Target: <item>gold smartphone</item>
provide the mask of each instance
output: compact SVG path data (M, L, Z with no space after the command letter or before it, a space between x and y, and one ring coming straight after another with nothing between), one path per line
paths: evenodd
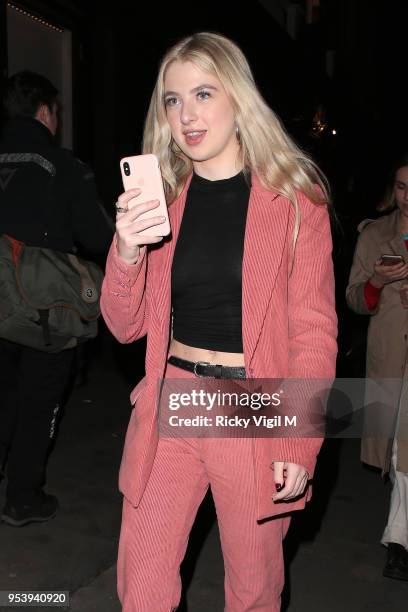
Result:
M168 213L161 174L158 159L154 154L144 154L144 155L132 156L121 159L120 166L123 184L125 191L136 188L140 189L142 193L137 197L129 201L128 206L130 208L141 203L153 200L159 200L159 206L142 214L137 220L143 220L158 216L165 216L164 222L141 231L139 235L150 236L167 236L170 232L170 226Z

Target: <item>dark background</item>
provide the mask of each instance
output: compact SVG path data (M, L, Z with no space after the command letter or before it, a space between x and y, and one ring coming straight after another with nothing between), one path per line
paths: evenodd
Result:
M295 2L276 0L230 2L217 0L195 3L179 0L175 3L138 2L127 0L105 3L88 0L27 0L13 3L73 31L74 145L76 153L94 166L99 179L101 193L108 205L120 187L117 158L139 151L144 118L154 83L160 58L168 46L183 36L201 30L217 31L233 38L242 48L249 59L259 86L266 99L281 117L291 134L314 155L329 175L335 195L343 191L354 194L361 212L370 211L382 189L386 167L396 152L406 146L407 118L405 93L407 1L402 0L321 0L308 18L306 0ZM0 0L2 77L7 77L7 58L5 2ZM323 106L328 127L321 136L312 135L313 119L319 105ZM285 13L294 7L297 11L296 39L287 32ZM344 196L336 202L339 210L347 212L348 204ZM329 75L326 67L326 59L329 52L335 57ZM337 136L330 135L332 128L337 130Z
M111 3L76 0L25 0L14 4L72 31L74 153L93 166L102 199L110 214L121 186L118 162L122 156L140 153L143 124L161 56L170 45L181 37L200 30L218 31L234 39L248 57L258 84L267 101L282 119L289 132L320 164L330 181L337 220L333 225L338 310L340 317L340 375L362 374L341 358L352 349L358 358L364 350L365 319L349 312L345 304L344 295L359 222L366 217L377 217L375 209L383 193L390 163L407 145L406 66L406 30L408 10L405 0L259 0L233 2L214 0L198 3L182 0L172 3L143 2L116 0ZM0 51L2 80L7 77L7 43L6 2L0 0ZM324 129L319 133L317 122L319 109ZM287 26L290 15L295 16L296 28Z

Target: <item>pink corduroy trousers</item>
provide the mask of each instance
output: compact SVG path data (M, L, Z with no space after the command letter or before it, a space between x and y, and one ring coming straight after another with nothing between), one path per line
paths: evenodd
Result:
M180 566L186 551L189 535L199 507L210 485L215 505L225 566L225 612L279 612L281 595L284 584L284 569L282 543L289 527L290 517L286 516L271 519L258 523L256 519L255 486L252 468L251 440L247 438L224 439L204 438L160 438L151 474L140 505L135 509L125 498L124 502L118 561L118 590L123 612L170 612L177 609L181 594ZM166 378L194 378L193 374L167 364Z

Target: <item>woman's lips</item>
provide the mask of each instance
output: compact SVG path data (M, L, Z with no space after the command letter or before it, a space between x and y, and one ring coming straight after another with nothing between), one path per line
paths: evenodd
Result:
M201 143L204 138L206 134L206 130L194 130L196 131L191 130L191 131L184 133L184 137L187 144L187 145L191 146L195 146Z

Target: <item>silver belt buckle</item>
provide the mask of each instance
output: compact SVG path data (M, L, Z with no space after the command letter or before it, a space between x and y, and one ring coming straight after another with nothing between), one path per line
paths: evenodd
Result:
M198 377L204 377L204 375L198 374L196 370L196 367L199 365L212 365L208 362L198 361L199 362L195 362L194 367L194 371L193 369L194 374Z

